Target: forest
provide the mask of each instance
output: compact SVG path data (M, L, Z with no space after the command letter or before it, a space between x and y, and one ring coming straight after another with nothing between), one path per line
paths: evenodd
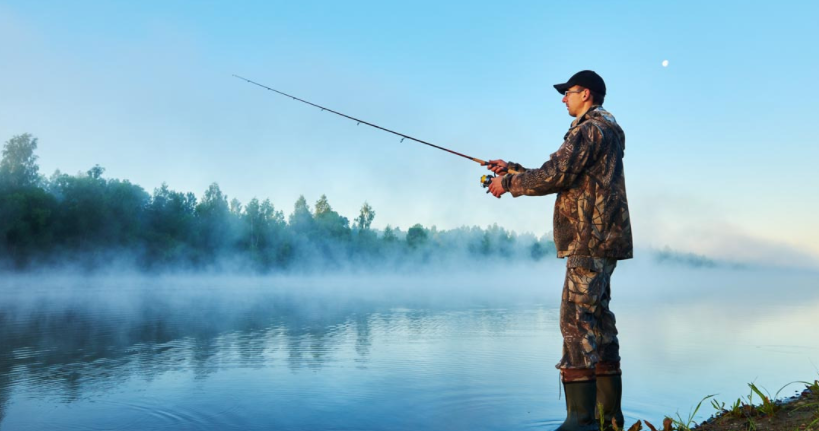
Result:
M320 271L324 270L374 268L411 270L419 265L444 265L449 262L476 262L496 258L512 261L537 261L556 254L551 238L512 232L496 225L481 228L474 226L445 230L415 224L405 230L389 225L379 231L371 227L377 211L365 201L358 214L351 219L336 212L324 194L311 206L303 196L296 201L287 215L279 204L255 198L245 203L232 199L214 182L198 197L192 192L175 191L165 184L150 193L127 180L107 178L103 167L96 165L84 172L71 175L57 171L47 177L40 173L36 153L38 139L29 134L21 134L5 142L0 163L0 268L15 271L64 265L71 265L91 270L116 263L131 265L144 271L234 269L264 273L278 271Z

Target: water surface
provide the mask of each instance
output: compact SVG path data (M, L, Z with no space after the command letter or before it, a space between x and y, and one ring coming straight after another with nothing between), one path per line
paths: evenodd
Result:
M358 275L305 277L147 276L67 276L37 275L6 277L0 286L0 430L70 429L75 430L496 430L553 429L564 419L564 401L558 398L558 373L554 366L561 354L557 304L563 269L557 264L504 274ZM692 269L673 266L650 268L624 264L615 273L612 305L620 328L625 386L624 405L628 423L640 418L660 422L664 415L679 412L683 417L705 395L716 393L726 402L747 395L750 380L774 392L790 381L818 378L819 342L814 330L819 326L819 291L815 273L786 271ZM706 406L699 419L713 411ZM790 395L799 386L781 392Z

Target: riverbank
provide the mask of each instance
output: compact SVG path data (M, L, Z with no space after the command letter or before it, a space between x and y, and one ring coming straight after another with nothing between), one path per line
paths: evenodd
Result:
M741 398L730 404L721 401L712 396L705 397L696 407L688 419L679 416L675 418L667 417L663 420L661 429L646 420L632 425L627 431L635 431L643 429L670 431L737 431L754 430L777 431L819 431L819 379L812 383L802 382L794 384L804 384L805 388L792 397L777 399L778 393L773 396L764 393L753 384L749 384L750 390L749 396ZM708 401L719 412L699 425L694 422L693 417L702 405Z
M703 431L754 430L790 431L797 430L804 431L819 430L819 380L805 385L806 387L798 394L789 398L777 399L764 394L751 384L752 393L760 401L754 405L753 400L750 395L747 404L739 400L729 407L719 402L719 413L694 429Z

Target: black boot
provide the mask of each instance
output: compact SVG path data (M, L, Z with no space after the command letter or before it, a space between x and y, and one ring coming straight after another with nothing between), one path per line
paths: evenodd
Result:
M598 406L602 406L602 411L597 414L603 414L605 430L613 430L612 423L612 418L615 418L618 428L622 430L624 423L624 417L621 409L622 387L622 382L621 375L598 375L596 385Z
M565 392L567 409L567 417L564 422L556 431L599 431L599 424L594 417L597 387L597 383L593 380L589 381L569 382L563 382Z

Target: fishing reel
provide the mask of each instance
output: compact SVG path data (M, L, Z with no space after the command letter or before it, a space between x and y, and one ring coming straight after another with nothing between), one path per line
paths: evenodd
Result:
M489 174L481 176L481 184L483 188L487 188L486 194L491 192L488 189L494 179L499 176L505 175L511 172L505 169L496 175Z
M493 179L497 176L494 175L488 174L487 175L483 175L481 178L481 185L483 188L487 188L486 193L490 193L491 192L487 189L491 184Z

